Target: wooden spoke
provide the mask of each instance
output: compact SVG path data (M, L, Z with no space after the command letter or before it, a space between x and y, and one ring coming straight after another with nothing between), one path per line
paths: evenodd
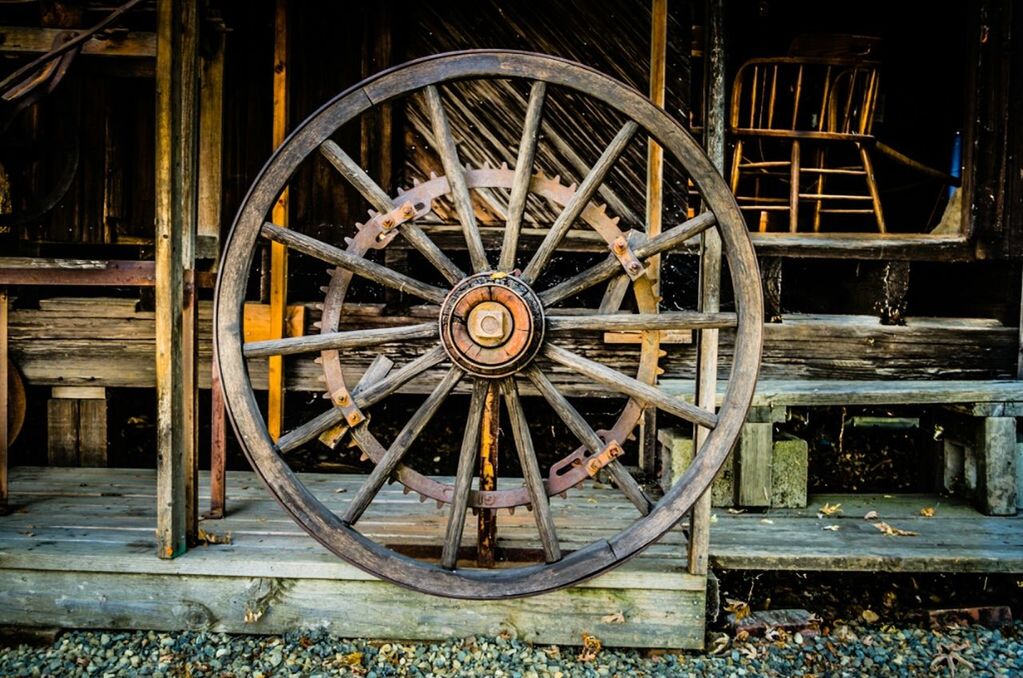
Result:
M465 431L459 456L452 501L449 514L441 560L441 566L452 570L456 565L459 547L461 543L470 492L478 454L483 413L489 381L485 379L476 379L473 388Z
M447 293L443 289L417 280L369 260L338 248L306 235L266 222L261 229L262 235L270 240L284 244L290 248L352 272L362 277L438 304L443 303Z
M598 264L542 292L539 296L544 306L550 306L585 290L614 276L622 270L620 262L613 255ZM634 249L634 254L642 260L669 250L702 233L717 223L713 213L705 212L648 240Z
M383 399L422 373L444 360L446 355L442 347L438 346L386 377L382 374L376 375L374 367L382 356L377 358L352 392L353 402L360 408L367 408ZM276 447L279 453L287 452L300 446L334 426L344 422L344 414L340 408L333 407L284 435L278 439ZM391 362L385 358L389 371ZM367 375L375 377L367 380Z
M249 358L302 353L370 347L393 342L436 337L438 330L436 322L407 326L355 330L244 343L243 350L245 357Z
M526 370L525 374L582 444L594 454L602 452L605 446L604 442L574 407L534 363ZM647 515L651 510L653 503L620 461L615 459L607 467L618 486L632 503L638 508L642 515Z
M394 472L409 449L464 374L462 370L456 367L452 367L406 424L351 501L341 520L350 526L358 520L383 485ZM365 428L360 426L352 431L353 438L361 445L363 437L366 433Z
M545 267L570 228L596 193L614 162L619 158L638 128L635 122L629 121L622 127L583 180L569 202L562 210L522 274L522 279L528 283L534 282Z
M543 547L546 561L553 562L561 559L561 552L546 490L534 449L526 418L521 406L514 378L508 378L501 381L501 389L508 413L522 471L533 509L534 517Z
M546 317L546 330L556 332L566 332L590 330L617 331L668 330L675 329L718 329L735 327L737 322L736 314L730 313L706 313L690 311L657 313L622 313L598 315L552 315Z
M711 429L717 425L717 415L670 396L650 385L639 381L601 364L559 347L547 343L543 350L544 355L551 360L607 386L621 393L634 398L647 405L651 405L681 418Z
M490 269L480 234L463 168L458 158L458 152L440 96L439 92L435 86L431 85L425 88L425 97L429 110L437 149L440 155L453 200L462 226L474 272L482 272Z
M341 175L353 185L375 210L382 213L390 212L394 207L390 196L363 170L361 166L332 140L328 139L321 144L320 149L321 154L330 162Z
M542 114L546 93L546 83L537 80L532 86L516 163L508 209L508 214L498 267L500 271L509 272L514 268L519 234L528 196L534 160L542 118Z
M321 154L334 166L343 177L349 181L378 212L385 213L390 212L396 206L388 194L342 149L334 142L328 139L320 147ZM437 246L422 230L419 226L411 222L406 222L399 225L398 229L411 245L415 248L442 273L447 281L454 284L466 276Z

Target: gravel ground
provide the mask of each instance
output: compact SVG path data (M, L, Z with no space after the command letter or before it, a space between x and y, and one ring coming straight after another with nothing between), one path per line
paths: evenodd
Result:
M1023 622L997 631L977 627L949 629L939 632L909 627L835 625L828 634L804 639L800 636L739 642L722 635L709 638L714 654L622 651L587 648L531 645L514 639L478 637L438 644L349 641L318 633L260 637L204 633L164 633L67 632L49 646L0 648L0 676L195 676L418 676L506 676L510 678L592 676L820 676L1023 675Z

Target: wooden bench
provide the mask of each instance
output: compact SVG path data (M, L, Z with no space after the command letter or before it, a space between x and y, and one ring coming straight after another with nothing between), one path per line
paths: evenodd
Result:
M1015 515L1019 502L1017 473L1020 467L1016 417L1023 416L1023 380L957 380L935 381L911 380L765 380L758 382L749 419L735 455L734 472L738 477L734 496L739 505L770 506L772 458L778 442L773 439L773 424L785 421L790 407L839 406L940 406L945 436L944 483L947 490L958 490L974 496L979 509L990 515ZM664 379L660 386L678 397L693 400L692 380Z

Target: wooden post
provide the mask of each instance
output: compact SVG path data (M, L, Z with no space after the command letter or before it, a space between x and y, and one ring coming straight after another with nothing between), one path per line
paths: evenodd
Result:
M500 399L498 386L495 381L488 388L485 402L480 441L480 491L495 491L498 468L498 439L500 424ZM495 563L496 537L496 509L480 508L478 518L477 553L477 567L493 567Z
M725 149L725 107L726 91L723 36L724 0L706 0L706 102L705 143L710 159L719 172L723 172ZM707 313L718 312L720 307L721 239L716 229L709 229L702 234L700 284L700 311ZM696 389L696 402L699 407L713 411L716 405L718 349L718 329L700 331L697 355L698 367ZM708 560L711 496L707 490L694 506L691 514L688 566L690 574L706 575L708 571ZM710 430L696 426L696 453L699 454Z
M210 22L210 48L201 61L200 90L200 108L199 207L197 231L197 256L213 260L216 268L220 255L220 236L222 216L223 85L225 49L225 28L222 21ZM224 516L226 505L226 414L219 374L219 361L214 348L211 367L210 510L207 517L218 519Z
M196 470L195 457L194 377L195 355L193 290L186 290L194 263L197 208L197 142L195 124L198 117L197 3L193 0L158 0L157 21L156 100L156 371L157 393L157 548L160 558L172 558L186 551L189 537L197 531L195 507L188 507L190 493L194 491Z
M649 95L652 102L661 108L665 106L666 92L666 69L668 0L652 0L651 13L651 41L649 87ZM651 139L648 143L647 164L646 230L648 238L660 235L662 228L663 198L663 148ZM657 408L647 408L641 422L641 437L639 466L647 475L655 473L658 446L657 435ZM653 289L655 294L659 294L661 263L660 255L649 258L648 271L654 282Z
M286 136L288 99L287 92L287 0L277 0L275 14L274 69L273 78L273 148L279 146ZM286 319L287 281L287 247L274 241L271 245L270 304L270 328L271 338L283 338ZM284 373L282 356L271 356L269 360L268 385L268 407L267 422L270 435L275 441L282 433L284 410ZM288 226L288 189L284 188L272 211L272 219L274 223L283 227Z
M8 395L9 391L8 356L8 312L9 298L7 289L0 286L0 512L6 507L8 499L8 458L9 436L8 426L10 405Z

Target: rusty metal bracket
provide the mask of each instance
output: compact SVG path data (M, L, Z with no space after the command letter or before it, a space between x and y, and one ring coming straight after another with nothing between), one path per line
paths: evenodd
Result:
M601 452L585 459L585 468L589 476L594 477L603 468L622 455L624 451L617 441L611 440Z
M628 240L624 237L620 236L613 241L609 248L621 264L626 274L631 280L635 280L643 276L646 272L646 268L642 261L636 256L629 241L633 239L632 238L632 231Z
M413 219L417 216L417 211L413 202L407 201L396 208L388 212L375 214L372 218L366 225L371 225L379 229L379 233L376 237L377 242L381 242L390 238L397 232L397 227Z
M334 405L342 410L345 421L349 428L353 427L365 421L366 417L357 406L349 393L343 389L332 393L331 399Z

